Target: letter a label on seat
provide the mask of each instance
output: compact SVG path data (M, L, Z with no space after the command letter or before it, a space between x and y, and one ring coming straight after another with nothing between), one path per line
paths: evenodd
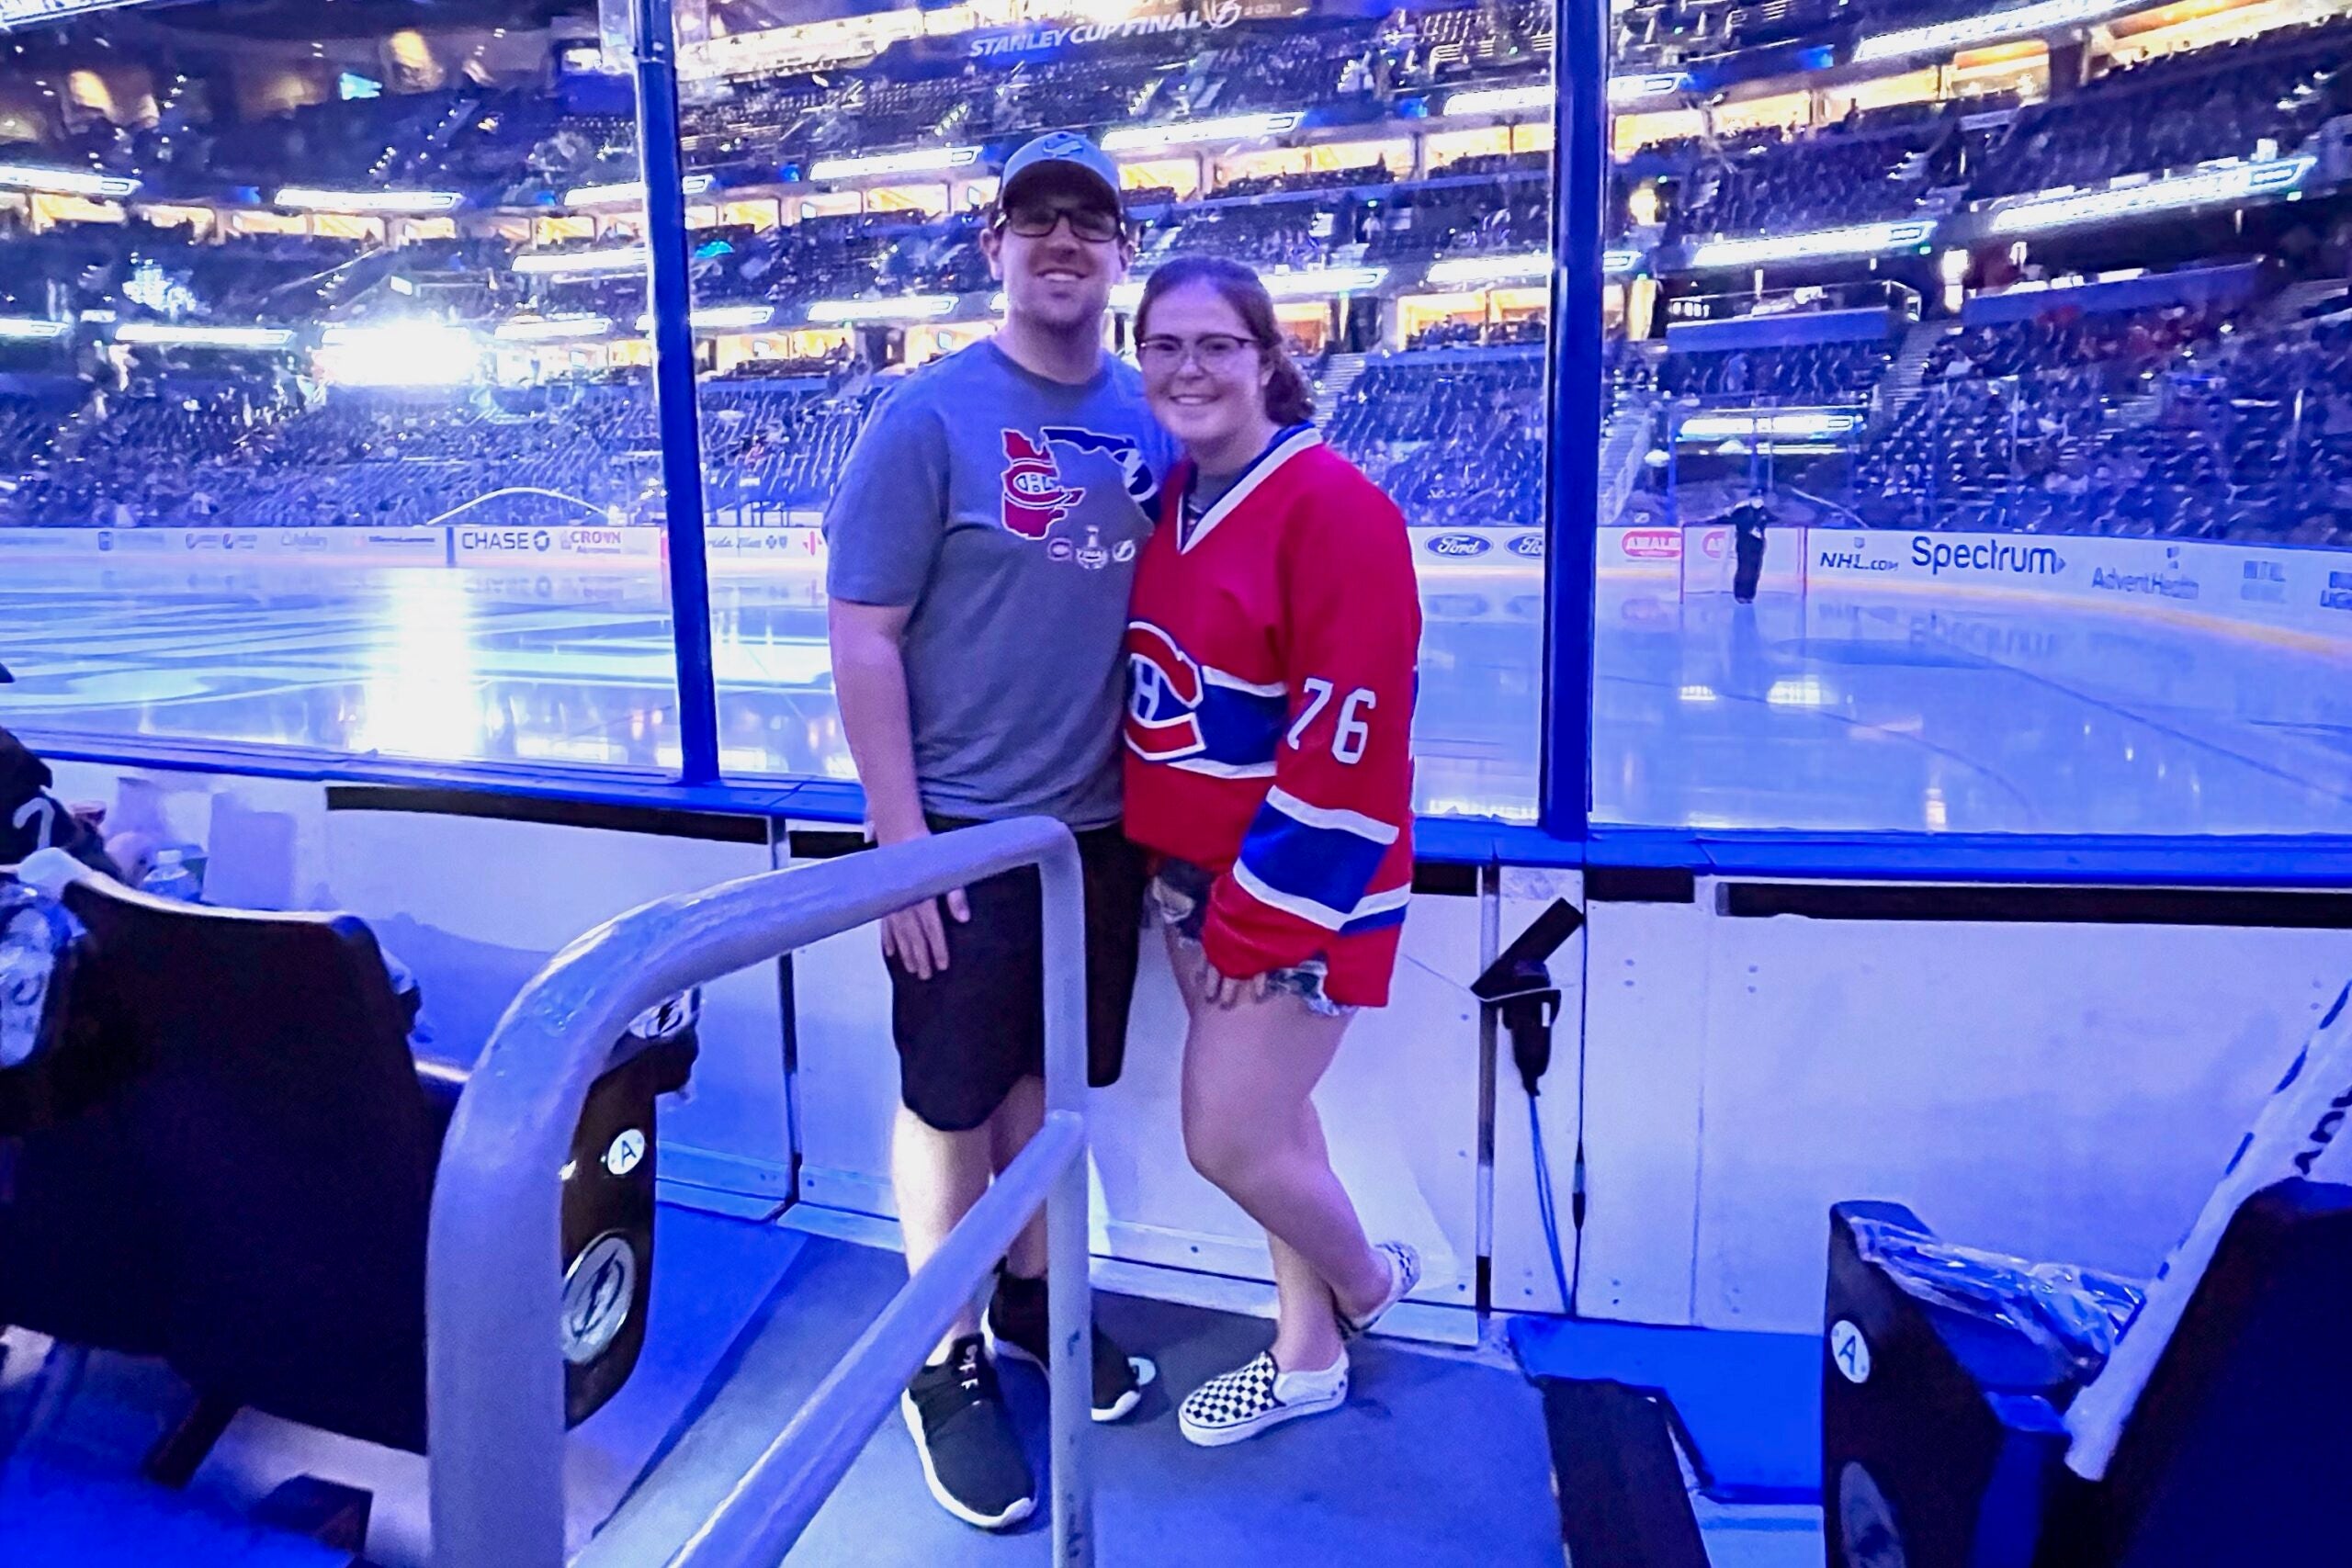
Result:
M1858 1385L1866 1382L1871 1375L1871 1351L1866 1338L1859 1327L1849 1320L1840 1319L1830 1328L1829 1342L1833 1362L1847 1380Z

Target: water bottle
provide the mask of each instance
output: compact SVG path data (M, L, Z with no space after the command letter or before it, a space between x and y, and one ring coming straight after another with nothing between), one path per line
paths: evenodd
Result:
M201 884L195 871L187 864L185 850L174 848L158 850L153 866L140 885L140 890L155 897L193 903L199 900Z

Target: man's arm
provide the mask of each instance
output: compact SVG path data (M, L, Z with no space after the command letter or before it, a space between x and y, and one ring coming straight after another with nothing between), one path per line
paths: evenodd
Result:
M911 606L866 604L837 598L829 604L829 632L835 691L844 732L867 802L868 818L877 843L887 845L930 836L921 802L913 755L910 703L901 644ZM920 979L947 966L947 949L937 900L929 900L884 919L883 946ZM947 909L959 922L970 918L965 894L958 888L946 895Z
M915 768L903 639L911 611L927 588L946 526L949 455L940 420L925 404L905 400L910 382L886 399L854 446L827 513L829 631L836 694L845 736L868 801L869 821L877 841L886 845L928 835ZM891 916L882 923L883 949L920 978L944 968L948 958L937 899ZM966 898L959 889L948 896L948 908L957 919L969 918Z
M877 843L894 843L926 834L913 761L910 712L900 644L911 606L865 604L835 598L829 605L829 629L834 684L845 736L867 800L868 815Z

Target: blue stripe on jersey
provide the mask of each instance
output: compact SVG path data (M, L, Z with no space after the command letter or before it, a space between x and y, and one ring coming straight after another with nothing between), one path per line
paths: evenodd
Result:
M1399 901L1390 908L1377 909L1350 919L1340 929L1340 935L1348 936L1401 924L1406 918L1407 902ZM1399 891L1409 895L1409 887Z
M1387 845L1345 827L1321 826L1303 820L1283 808L1286 796L1273 790L1260 808L1243 841L1238 861L1253 882L1272 896L1268 901L1330 930L1341 930L1357 916L1357 908L1387 852ZM1376 919L1379 912L1366 912L1366 919Z
M1204 695L1198 710L1204 749L1202 755L1212 761L1232 767L1262 765L1271 767L1288 716L1288 696L1261 694L1221 685L1212 677L1204 682Z

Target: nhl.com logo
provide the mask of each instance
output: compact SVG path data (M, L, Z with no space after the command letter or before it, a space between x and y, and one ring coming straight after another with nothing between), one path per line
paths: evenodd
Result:
M1436 535L1427 540L1425 547L1430 554L1448 558L1469 558L1484 554L1490 548L1489 541L1480 536L1465 533L1451 532Z

